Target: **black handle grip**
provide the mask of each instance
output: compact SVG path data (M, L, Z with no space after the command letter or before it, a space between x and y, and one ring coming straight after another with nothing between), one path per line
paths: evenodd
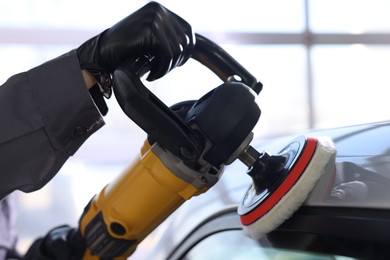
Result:
M244 83L258 94L262 91L262 83L257 81L255 77L249 72L237 61L221 47L209 39L199 34L195 34L196 42L191 57L208 68L224 82L236 81ZM145 74L150 70L150 60L153 58L144 56L138 59L133 64L133 69L140 77Z
M134 60L130 60L126 62L114 72L113 79L113 84L114 92L120 106L127 116L131 119L147 133L151 139L155 141L177 156L184 160L196 161L199 157L203 149L203 140L197 136L195 132L172 109L168 107L150 91L145 87L140 78L149 71L152 57L143 56ZM191 57L204 65L212 71L225 82L230 81L237 81L235 75L240 78L239 82L243 83L259 94L263 85L224 50L212 41L196 33L196 43Z
M141 81L140 77L149 70L150 60L146 57L141 57L134 61L125 62L121 67L114 71L113 82L113 87L116 99L127 116L146 132L151 140L155 141L175 155L183 159L191 160L195 159L200 155L202 148L194 140L196 137L193 131L174 111L167 106L145 86ZM184 153L193 155L190 158L183 157Z
M251 74L239 63L229 54L225 50L215 43L207 38L196 33L196 43L193 51L192 58L204 65L216 74L219 78L225 82L232 81L238 81L243 83L252 89L258 94L259 94L262 89L262 83L257 81L255 77Z

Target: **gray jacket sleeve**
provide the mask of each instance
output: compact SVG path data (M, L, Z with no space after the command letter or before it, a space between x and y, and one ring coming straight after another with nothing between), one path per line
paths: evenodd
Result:
M47 183L59 170L68 158L73 155L90 135L103 126L104 122L85 85L75 51L73 51L43 64L26 72L10 77L0 88L0 199L16 189L27 192L39 189Z

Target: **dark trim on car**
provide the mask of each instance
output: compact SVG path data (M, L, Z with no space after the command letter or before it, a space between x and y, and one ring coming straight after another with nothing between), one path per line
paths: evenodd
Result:
M322 253L332 255L340 255L358 258L359 259L390 259L390 212L384 210L372 209L325 207L307 207L303 206L288 220L275 230L259 240L259 245L270 246L277 248L296 250L307 252ZM216 233L234 230L242 230L242 226L238 215L236 206L232 206L211 216L197 226L171 253L167 259L182 259L186 254L190 250L198 243L207 237Z

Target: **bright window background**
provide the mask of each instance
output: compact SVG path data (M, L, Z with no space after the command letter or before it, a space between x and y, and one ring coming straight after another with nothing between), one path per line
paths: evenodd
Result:
M165 0L160 2L190 22L196 32L203 34L222 46L264 84L264 89L258 98L262 116L255 130L256 137L265 138L288 133L293 133L313 127L329 127L389 119L387 98L390 81L388 72L390 67L390 19L388 13L390 2L385 0L323 0L242 0L237 2L201 0L193 1ZM125 116L112 98L109 102L110 114L105 118L106 126L87 141L85 145L66 164L52 182L40 191L29 194L17 194L20 214L17 223L20 233L19 247L23 251L34 238L45 233L53 227L66 223L74 225L89 199L126 167L137 154L146 135ZM74 0L1 0L0 8L0 82L4 82L11 75L31 68L72 49L144 5L147 1L116 0L114 4L99 0L78 1ZM221 82L205 68L191 60L187 64L158 81L147 86L169 105L179 101L198 98ZM154 244L150 240L140 248L146 250Z
M390 105L389 101L390 91L390 77L388 76L390 65L390 45L371 45L353 44L351 45L323 45L315 46L312 51L314 79L313 78L314 94L314 109L318 127L326 127L330 125L344 125L367 121L380 121L390 118Z
M341 33L349 33L358 34L370 32L381 32L390 33L390 20L388 14L388 10L390 10L390 2L386 0L342 0L344 1L332 0L323 1L317 0L309 1L311 24L311 29L316 32Z

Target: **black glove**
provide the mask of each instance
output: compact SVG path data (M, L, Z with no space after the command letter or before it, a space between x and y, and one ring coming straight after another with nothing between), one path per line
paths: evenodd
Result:
M161 5L155 2L151 2L146 5L102 33L84 43L77 50L78 55L81 68L91 71L93 74L105 72L111 73L124 61L130 58L136 58L146 55L154 58L151 64L151 70L147 79L154 80L163 76L177 66L184 64L190 56L194 45L194 36L190 25L184 20Z
M23 260L66 260L73 259L71 249L68 244L66 237L73 231L73 229L65 225L53 229L43 238L38 239L32 244L27 252L23 258Z

